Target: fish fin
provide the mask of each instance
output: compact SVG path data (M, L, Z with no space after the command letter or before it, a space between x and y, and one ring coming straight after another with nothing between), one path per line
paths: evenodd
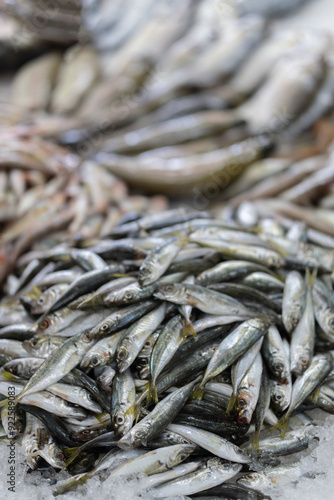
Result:
M306 283L308 288L312 288L314 284L317 274L317 268L314 268L312 272L310 272L309 268L306 268L305 277Z
M94 415L95 417L99 422L99 423L103 424L104 422L103 418L104 418L107 413L105 412L101 412L103 413L96 414Z
M184 341L187 337L191 337L190 336L194 338L196 337L196 333L194 328L191 322L186 324L185 324L183 329L182 334Z
M152 398L157 405L158 402L158 396L156 386L154 382L152 380L149 385L149 389L147 398L149 398L151 402Z
M68 467L79 455L81 450L81 447L74 447L70 448L65 448L64 451L65 454L68 458L65 463L65 465L64 469Z
M138 420L140 415L141 410L141 406L139 404L135 403L134 403L126 410L125 415L125 416L130 415L134 417L134 420L136 424Z
M252 450L256 451L257 455L259 454L259 432L256 432L253 439L252 444Z
M131 275L126 273L116 273L112 275L115 279L116 278L131 277Z
M191 400L192 399L202 400L204 392L204 388L200 386L198 386L193 392L191 396Z
M7 398L1 401L0 402L0 408L4 408L8 410L8 407L9 399Z
M319 386L313 391L309 398L312 402L312 403L316 405L321 391L321 387Z
M226 410L226 414L229 414L233 409L235 405L236 399L236 395L233 393L232 393Z
M286 433L289 423L289 416L286 414L273 426L272 430L280 429L281 433L281 439L283 439Z
M20 381L22 380L18 377L3 369L2 371L1 369L1 375L7 380L13 380L11 381L18 380L16 381L20 380ZM1 404L0 406L1 408Z
M63 484L59 485L55 491L53 493L54 496L57 496L75 488L75 487L81 483L82 483L86 482L88 473L85 473L69 478Z

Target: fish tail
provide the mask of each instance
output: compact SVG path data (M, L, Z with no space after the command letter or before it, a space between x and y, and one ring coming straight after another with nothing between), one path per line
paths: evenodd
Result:
M66 492L74 489L81 483L82 483L86 482L87 478L87 473L84 473L79 475L71 477L62 484L58 486L56 490L53 493L54 496L57 496Z
M309 398L312 402L312 403L316 405L318 401L321 390L321 389L320 385L319 387L315 389L312 393Z
M188 337L192 336L193 337L195 338L196 337L196 333L194 328L191 322L187 323L184 326L182 334L184 340Z
M286 433L289 423L289 418L288 414L286 414L274 425L272 429L273 431L277 429L279 429L281 432L281 438L283 439Z
M79 456L81 449L81 447L71 447L73 448L68 448L64 449L64 454L69 458L66 460L64 469L65 469Z
M198 386L193 392L191 398L193 399L202 400L204 392L204 389L200 386Z
M105 412L101 412L103 413L96 414L94 415L95 417L99 422L99 423L103 424L104 422L104 417L108 414Z
M11 373L7 371L4 369L2 369L1 372L2 377L8 380L22 380L20 379ZM1 408L1 403L0 406Z
M235 405L236 400L236 396L233 392L232 394L229 401L226 411L227 414L229 414L233 409Z
M305 277L306 283L308 288L312 288L314 284L317 274L317 268L314 268L311 273L309 269L310 268L306 268Z
M256 432L253 439L252 444L252 450L256 451L257 455L259 455L259 432Z
M154 382L152 380L149 385L149 387L148 396L147 396L150 400L151 402L152 398L157 405L158 402L158 396L156 386Z

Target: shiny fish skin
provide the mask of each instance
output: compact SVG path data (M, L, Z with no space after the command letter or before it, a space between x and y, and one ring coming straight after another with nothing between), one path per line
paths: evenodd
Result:
M291 333L298 323L302 315L305 306L306 294L306 290L305 283L300 274L296 271L291 271L286 278L283 298L282 315L284 325L289 334Z

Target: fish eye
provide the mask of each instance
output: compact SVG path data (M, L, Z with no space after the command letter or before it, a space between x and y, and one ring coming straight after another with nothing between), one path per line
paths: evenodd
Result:
M93 338L93 334L89 332L87 332L83 334L83 340L87 342L90 342Z
M238 449L236 450L238 454L239 452L240 455L244 455L244 451L241 449Z
M95 366L99 364L99 359L96 357L95 357L91 360L91 364Z
M124 418L122 416L118 416L120 417L117 417L117 423L119 424L123 424L124 422Z
M144 437L144 432L142 431L137 431L136 433L136 437L140 439Z
M280 395L276 395L275 398L276 401L281 401L282 400L282 396Z
M275 371L279 372L283 371L283 367L284 368L282 364L281 363L277 363L274 367Z
M102 325L100 329L100 330L104 331L108 329L108 324L106 323Z
M174 286L172 285L168 285L165 287L165 291L169 292L173 292L174 288Z
M334 318L330 318L329 322L328 323L331 328L334 329Z
M244 399L240 399L238 403L239 408L244 408L246 405L246 401Z
M225 465L224 463L222 467L227 470L228 468L229 470L229 464L225 463Z
M39 328L43 330L47 329L50 325L51 324L51 320L49 318L45 318L44 320L39 323Z
M144 269L140 269L142 270L140 271L142 275L146 276L147 275L150 273L150 269L148 268L142 268Z
M89 464L89 460L86 458L82 460L82 465L85 466Z
M225 375L222 379L222 381L226 383L230 381L230 377L227 375Z
M183 454L180 455L180 460L183 461L187 458L187 455Z
M297 325L298 321L298 317L297 319L294 315L291 319L291 322L295 325Z
M187 439L183 439L181 440L182 444L190 444L190 440L189 442Z
M119 351L117 355L117 358L121 360L124 359L125 355L125 352L123 351Z
M17 375L18 371L18 366L16 365L14 365L11 369L12 374Z
M146 366L148 363L147 359L143 359L145 358L139 360L139 365L144 366Z
M81 435L89 435L90 433L90 432L88 429L86 430L81 431Z
M151 342L150 341L146 341L145 344L146 347L150 347L151 346Z
M57 459L61 461L64 461L65 458L63 454L64 453L58 452L56 456Z
M253 474L248 474L245 476L244 477L251 480L255 479L255 475Z
M30 343L32 347L36 347L38 345L38 341L35 339L33 340L31 340Z
M131 292L126 292L124 296L126 299L131 300L133 297L133 293Z
M41 297L37 300L37 303L42 304L44 303L44 299L45 298Z
M301 358L300 361L302 365L303 366L307 366L309 361L308 360L307 358Z
M35 448L35 449L32 450L32 453L37 453L39 450Z

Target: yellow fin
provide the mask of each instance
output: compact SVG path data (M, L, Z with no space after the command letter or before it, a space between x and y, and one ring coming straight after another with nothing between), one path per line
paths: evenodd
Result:
M308 267L305 273L305 277L306 283L308 288L312 288L314 284L317 275L317 271L319 271L315 268L311 273Z
M64 451L65 455L69 458L68 459L65 463L65 465L64 469L65 469L79 456L81 449L81 447L74 447L72 448L65 448Z
M286 433L289 423L289 417L286 413L273 427L272 430L280 429L281 433L281 438L283 439Z
M202 400L204 392L204 389L199 386L194 390L194 391L191 396L191 400L192 399Z
M252 450L256 450L258 456L259 452L259 434L257 431L256 434L254 436L252 443Z
M184 341L187 337L191 337L190 336L195 338L196 337L196 333L194 328L192 324L193 323L186 323L184 327L182 333L182 334Z
M95 414L96 419L102 424L106 421L104 419L107 414L107 412L103 412L99 414Z
M227 414L229 414L233 409L235 405L236 399L236 397L234 393L232 393L232 394L229 401L226 411Z
M12 380L10 381L18 380L16 381L21 381L23 380L18 377L3 369L1 371L1 375L7 380ZM1 404L0 406L1 408Z

